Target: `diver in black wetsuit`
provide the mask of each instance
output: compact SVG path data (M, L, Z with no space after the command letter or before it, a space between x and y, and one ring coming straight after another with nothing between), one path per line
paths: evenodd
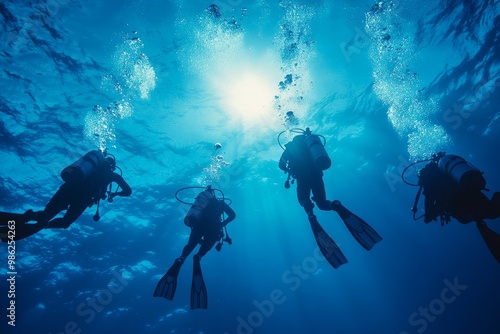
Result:
M494 219L500 217L500 192L494 193L491 200L481 191L485 188L486 182L480 172L469 164L462 158L452 155L445 155L443 154L438 155L423 168L419 172L419 184L423 189L423 193L425 196L425 206L424 223L435 221L440 218L442 224L450 222L450 216L455 218L460 222L464 224L479 220L488 219ZM455 165L454 170L449 172L456 173L460 168L464 171L461 177L455 177L459 182L454 181L454 176L445 172L445 165L446 163ZM467 179L468 177L469 181L463 181Z
M105 162L101 168L88 178L85 182L73 184L65 183L59 188L47 205L44 210L37 213L36 218L39 222L47 221L47 228L67 228L84 212L86 208L98 204L99 200L106 198L106 190L111 183L115 181L122 190L118 192L109 193L108 197L108 201L112 201L115 196L121 196L126 197L132 195L132 190L122 176L114 172L116 165L115 158L107 157ZM65 210L67 210L63 217L59 218L54 218L59 212ZM95 216L96 221L99 217Z
M331 161L324 147L326 140L322 143L318 136L311 133L310 129L292 129L291 132L302 132L295 136L292 141L285 145L279 163L279 168L289 174L284 188L290 188L290 177L293 183L295 179L297 183L297 196L299 203L305 210L320 250L330 264L336 268L348 262L341 250L323 229L316 219L313 211L314 205L310 198L312 191L314 201L320 210L336 211L352 235L363 248L369 250L383 238L367 223L344 207L339 200L330 201L326 199L326 193L323 178L323 171L331 167Z
M235 219L236 215L230 206L222 200L215 198L208 199L208 205L204 210L202 219L193 224L188 242L184 248L180 257L178 258L184 261L199 243L201 245L196 255L201 259L215 244L223 235L222 228ZM220 218L224 212L227 214L227 218L222 222Z
M98 204L100 199L106 199L107 188L114 181L123 190L113 193L109 190L107 198L111 202L114 196L130 196L132 192L130 187L120 174L115 173L116 163L114 157L107 156L99 168L86 178L77 182L64 182L48 203L43 211L34 212L33 210L29 210L21 215L16 215L17 223L15 230L15 241L20 240L36 233L45 228L68 228L84 212L86 208ZM64 216L59 218L54 218L57 214L66 209ZM0 233L3 241L5 241L4 234L2 229ZM98 211L93 220L99 220ZM34 224L29 224L28 221L38 221Z
M305 141L306 136L312 135L308 127L304 134L295 136L292 141L286 144L279 162L279 168L288 173L297 183L297 196L299 203L305 210L309 216L313 214L314 205L309 197L312 190L313 198L320 210L333 210L332 206L332 202L326 199L326 193L323 178L323 171L315 163L312 158L308 147ZM330 166L331 162L325 163L326 169ZM289 187L288 179L286 185Z
M425 212L423 216L425 224L439 219L442 225L448 224L452 217L463 224L475 222L492 255L500 262L500 235L489 228L483 220L488 219L495 219L500 217L500 192L495 192L490 200L484 193L486 182L481 172L461 157L440 152L436 154L430 159L428 164L418 172L420 190L417 194L412 210L415 216L420 194L423 189ZM416 220L422 217L413 217Z
M236 215L229 205L225 202L225 199L218 199L215 195L214 191L209 185L205 190L198 195L194 204L185 219L185 223L192 228L188 242L184 248L180 257L175 260L173 265L168 270L158 283L153 295L155 297L163 297L169 300L173 300L176 291L177 277L181 267L187 257L195 248L199 244L201 245L197 254L193 256L193 276L191 294L191 309L195 309L199 308L206 309L208 305L207 292L202 273L200 263L201 258L214 246L216 242L224 237L224 233L222 229L229 223L235 219ZM231 239L227 235L223 240L231 244ZM222 220L223 213L227 213L227 218ZM216 249L220 251L221 242Z

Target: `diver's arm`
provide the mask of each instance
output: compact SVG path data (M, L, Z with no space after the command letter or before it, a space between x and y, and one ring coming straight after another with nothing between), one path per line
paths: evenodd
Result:
M224 226L226 225L235 219L236 215L236 214L232 208L227 204L224 202L222 202L224 212L226 213L228 217L222 222L222 226Z
M113 182L117 183L122 190L118 192L111 194L112 198L118 195L121 196L126 197L131 195L132 194L132 190L131 188L125 180L119 175L115 173L112 173L111 180L111 182Z

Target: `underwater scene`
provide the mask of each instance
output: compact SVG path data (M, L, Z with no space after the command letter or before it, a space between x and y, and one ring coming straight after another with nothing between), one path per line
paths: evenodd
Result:
M193 0L82 1L78 0L0 1L0 79L0 332L58 334L103 333L130 333L257 334L261 333L500 334L500 2L496 0L389 1L341 0Z

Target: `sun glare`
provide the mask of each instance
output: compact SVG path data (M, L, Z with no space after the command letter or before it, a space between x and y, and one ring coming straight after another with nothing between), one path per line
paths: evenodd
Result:
M228 82L227 83L224 101L224 107L233 120L241 121L247 126L271 123L273 116L273 101L276 88L276 83L272 81L269 75L260 74L248 71Z

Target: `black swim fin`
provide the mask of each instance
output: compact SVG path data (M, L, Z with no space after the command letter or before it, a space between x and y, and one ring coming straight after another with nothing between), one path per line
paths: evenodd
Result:
M317 243L321 252L328 262L336 269L342 265L347 263L348 261L338 246L324 230L317 220L315 215L309 215L309 219L312 230Z
M157 285L153 295L155 297L163 297L169 300L173 300L175 294L177 283L177 277L180 269L184 261L182 258L177 258L174 263L169 269L165 275L161 278Z
M193 258L193 273L191 291L191 302L190 309L196 309L200 308L203 309L207 309L208 304L207 295L207 291L205 283L203 277L200 262L201 259L199 255L195 255Z
M21 214L4 212L0 212L0 238L3 242L7 242L10 240L18 241L34 234L46 227L46 222L38 222L34 224L28 224L27 222L35 219L37 214L30 209L25 212L26 213Z
M8 222L11 221L15 221L15 223L24 223L34 219L36 217L36 213L32 210L31 209L26 211L26 212L22 214L5 212L0 211L0 226L5 226L9 224Z
M382 240L382 237L367 223L362 219L351 212L341 204L339 200L332 201L331 208L336 211L345 224L351 234L357 241L357 242L367 250L370 250L374 245Z
M480 232L482 237L489 249L491 253L500 264L500 235L498 234L494 231L489 228L488 227L485 222L481 221L477 221L477 226Z

